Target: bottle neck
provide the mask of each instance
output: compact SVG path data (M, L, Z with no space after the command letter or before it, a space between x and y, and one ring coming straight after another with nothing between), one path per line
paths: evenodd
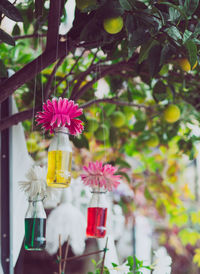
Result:
M51 142L49 147L49 151L59 151L57 150L72 152L71 143L70 145L68 129L64 127L59 127L55 129L55 134Z
M43 208L43 201L44 199L35 198L33 199L29 199L29 208L32 208L33 210L37 208L38 209L39 208Z
M46 218L46 215L43 204L44 197L40 196L36 196L34 197L30 197L29 200L29 204L28 209L26 213L26 218Z
M98 186L94 186L96 187L93 187L91 192L92 194L91 201L90 199L89 207L100 207L105 208L107 207L106 194L105 196L106 190Z
M96 185L98 186L93 186L91 190L91 194L92 193L96 194L94 193L99 194L104 194L108 191L105 190L105 188L99 186L101 185Z
M68 134L69 136L69 132L68 128L64 127L59 127L55 128L55 134Z

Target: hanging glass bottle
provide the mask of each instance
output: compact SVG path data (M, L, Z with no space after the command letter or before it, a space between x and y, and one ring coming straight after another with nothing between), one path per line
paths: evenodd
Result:
M43 205L43 198L39 195L35 196L37 197L31 198L29 200L29 204L28 209L25 216L25 241L24 245L26 250L33 250L31 251L38 250L42 250L45 248L46 242L46 214Z
M94 186L92 190L92 196L87 212L87 226L86 233L87 237L96 238L101 238L105 237L106 233L106 229L107 211L107 204L105 196L106 190L101 188L97 186Z
M55 135L53 138L49 147L48 154L48 162L47 181L47 185L51 187L60 188L64 188L69 186L71 181L71 172L72 154L72 150L69 139L68 133L68 129L64 127L59 127L55 129Z

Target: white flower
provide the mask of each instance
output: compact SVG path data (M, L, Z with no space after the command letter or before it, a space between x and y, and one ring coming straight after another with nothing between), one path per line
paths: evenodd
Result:
M19 181L20 188L29 196L27 197L34 197L38 195L39 194L42 196L46 196L47 198L52 199L57 195L57 193L59 190L52 188L48 187L46 183L46 179L47 171L45 167L36 166L32 166L28 171L26 175L26 181Z
M117 274L127 274L129 271L129 266L127 266L127 261L121 265L114 267L111 269L109 269L113 271L113 269L116 273Z
M157 251L154 252L156 259L155 263L156 265L154 269L153 274L170 274L171 272L171 266L172 260L170 256L168 254L165 248L164 247L160 247Z

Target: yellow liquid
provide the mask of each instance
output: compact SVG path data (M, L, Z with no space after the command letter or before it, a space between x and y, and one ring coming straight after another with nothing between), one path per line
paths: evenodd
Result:
M48 152L48 162L47 181L47 185L51 187L60 188L64 188L69 186L71 181L71 170L72 156L72 152L62 151L58 150L60 151L52 151Z

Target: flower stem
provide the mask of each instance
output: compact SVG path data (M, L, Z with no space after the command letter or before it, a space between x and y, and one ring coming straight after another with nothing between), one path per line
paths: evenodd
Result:
M104 266L105 260L106 251L109 250L107 248L108 240L108 236L106 239L106 244L105 245L103 258L102 263L101 270L100 274L103 274L104 270Z

